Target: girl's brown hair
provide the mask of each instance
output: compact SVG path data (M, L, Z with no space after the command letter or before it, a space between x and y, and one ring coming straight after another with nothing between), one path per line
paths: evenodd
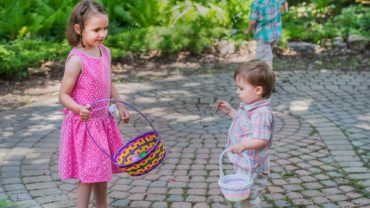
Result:
M81 31L83 31L85 23L92 15L97 14L103 14L107 15L107 14L103 6L93 1L89 0L84 0L86 1L82 1L78 4L76 6L71 14L67 28L66 33L67 40L69 44L70 45L74 47L81 43L84 48L84 46L82 42L82 35L76 33L74 29L74 25L77 24L80 26Z
M261 60L256 59L254 60L248 61L248 62L242 65L235 71L234 76L234 81L238 77L255 87L260 86L262 86L263 90L262 98L268 98L271 96L275 83L275 75L273 71L265 62Z

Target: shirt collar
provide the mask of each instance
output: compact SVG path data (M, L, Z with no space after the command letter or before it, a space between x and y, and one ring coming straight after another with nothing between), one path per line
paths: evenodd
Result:
M267 98L269 99L264 99L253 103L248 105L242 102L241 104L240 102L240 109L242 109L246 111L250 111L256 108L258 108L264 106L270 106L271 102L271 98Z

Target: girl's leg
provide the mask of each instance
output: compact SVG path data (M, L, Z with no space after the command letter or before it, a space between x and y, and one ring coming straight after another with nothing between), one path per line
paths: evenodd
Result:
M92 189L92 184L90 183L85 183L79 182L77 185L77 207L80 208L88 208L89 202L90 197Z
M96 203L96 208L106 208L108 207L107 202L107 182L101 182L99 183L94 183L93 190Z

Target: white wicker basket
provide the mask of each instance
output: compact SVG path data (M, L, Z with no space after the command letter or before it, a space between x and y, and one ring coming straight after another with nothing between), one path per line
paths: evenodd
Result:
M226 175L225 177L222 166L223 156L226 152L231 151L230 147L229 149L224 150L221 154L219 160L219 165L220 177L218 181L218 183L225 198L229 201L241 201L246 199L249 197L253 182L252 178L251 177L251 170L252 168L251 163L247 156L244 153L243 156L247 159L249 166L249 168L248 175L242 174L236 174Z

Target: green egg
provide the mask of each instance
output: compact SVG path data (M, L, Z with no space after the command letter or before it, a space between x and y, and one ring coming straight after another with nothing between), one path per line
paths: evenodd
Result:
M147 155L147 152L143 151L145 152L141 152L140 154L140 158L146 157L144 156Z

